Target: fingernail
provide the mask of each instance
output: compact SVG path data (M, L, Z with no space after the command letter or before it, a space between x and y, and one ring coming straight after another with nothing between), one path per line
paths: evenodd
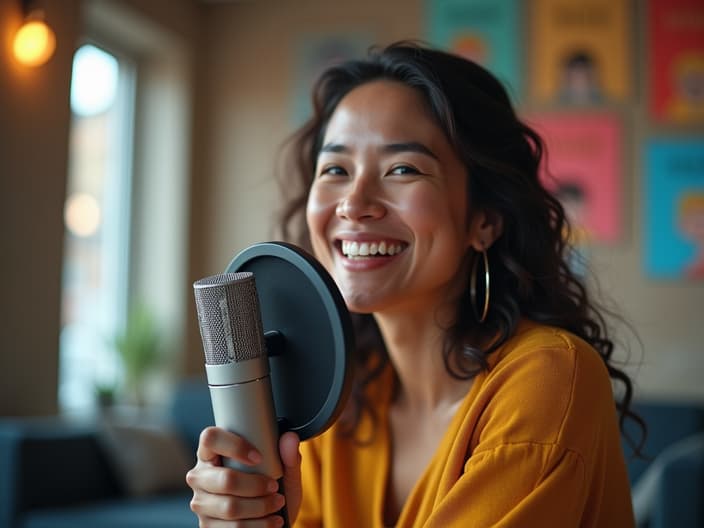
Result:
M281 516L277 516L276 518L275 516L275 522L274 520L275 525L277 528L281 528L284 524L284 520Z
M275 508L279 509L283 507L285 503L285 499L283 495L277 493L274 497L274 502Z
M271 480L267 485L267 491L271 492L272 493L278 491L279 487L278 482L274 480Z
M248 454L248 459L255 464L257 464L261 462L262 461L262 457L260 453L254 450L251 450Z

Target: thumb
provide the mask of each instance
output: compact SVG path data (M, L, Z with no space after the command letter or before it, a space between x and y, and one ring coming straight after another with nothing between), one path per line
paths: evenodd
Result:
M291 524L295 521L300 507L302 495L301 472L301 456L299 450L300 441L298 435L293 432L286 432L281 437L279 443L280 454L284 467L283 487L286 498L287 508Z

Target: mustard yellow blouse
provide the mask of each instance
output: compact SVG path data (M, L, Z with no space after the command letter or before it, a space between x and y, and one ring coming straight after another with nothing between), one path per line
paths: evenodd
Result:
M410 494L396 524L397 528L510 527L613 527L626 528L634 526L628 480L621 445L610 380L603 361L592 347L569 332L525 322L514 337L489 357L490 369L477 377L446 432L437 452ZM370 389L379 419L371 442L362 446L339 434L336 426L302 445L303 501L295 528L383 528L383 512L390 459L390 443L387 416L391 398L390 371ZM361 422L359 433L362 437L371 431L369 422Z

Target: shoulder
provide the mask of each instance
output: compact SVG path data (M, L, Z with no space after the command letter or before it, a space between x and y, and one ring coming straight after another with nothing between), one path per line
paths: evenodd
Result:
M525 382L532 386L539 386L559 391L566 390L570 392L575 388L575 384L608 382L608 373L604 360L591 345L579 337L563 329L527 322L523 322L515 334L490 359L487 379L500 376L506 371L510 371L516 383Z
M479 414L478 431L481 436L479 443L488 448L505 443L523 443L561 444L565 447L581 452L593 443L592 435L597 434L602 422L609 422L615 418L615 406L608 373L603 359L593 347L578 337L562 329L531 323L523 323L515 335L489 358L490 370L477 381L481 384L475 401Z

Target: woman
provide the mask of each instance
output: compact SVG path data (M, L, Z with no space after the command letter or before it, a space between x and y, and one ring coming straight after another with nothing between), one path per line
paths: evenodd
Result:
M538 171L543 149L540 137L517 119L504 89L485 69L458 57L408 44L398 44L326 71L314 89L314 116L293 140L300 188L285 216L285 232L311 249L335 279L350 310L359 315L359 357L355 391L345 415L326 433L300 446L291 432L281 438L288 512L296 527L611 526L634 525L610 377L626 387L619 408L621 422L630 412L631 380L609 362L613 346L605 334L604 321L566 264L565 215L558 202L539 184ZM191 506L204 526L280 526L281 518L274 513L285 503L271 479L221 468L220 456L257 462L257 451L236 435L210 427L201 435L197 465L186 477L195 494Z

